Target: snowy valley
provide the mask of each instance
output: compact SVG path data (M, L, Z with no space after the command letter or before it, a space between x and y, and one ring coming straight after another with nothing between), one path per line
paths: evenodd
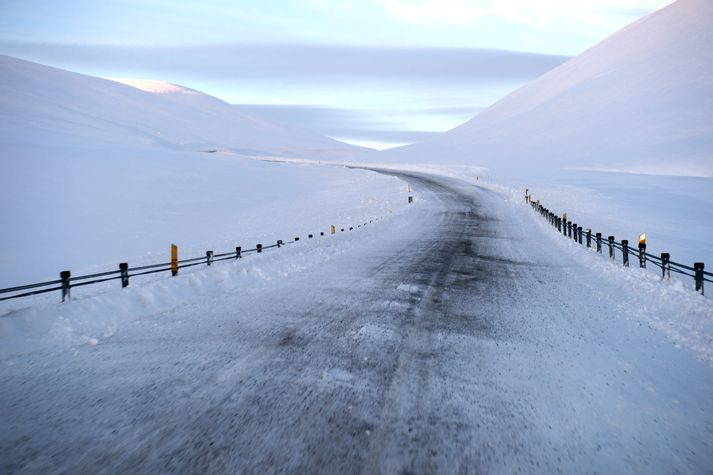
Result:
M547 207L590 229L633 242L645 232L649 251L689 266L701 261L713 269L713 52L713 2L681 0L644 17L492 105L459 127L419 143L379 152L343 143L293 124L275 123L243 113L239 106L163 79L99 78L0 55L0 288L55 280L63 269L78 275L116 271L120 261L135 266L171 262L170 245L177 244L181 259L199 257L193 267L147 275L132 274L124 289L116 279L85 286L72 281L71 298L61 303L59 291L0 301L0 473L706 473L713 470L713 274L706 274L705 292L696 292L693 278L676 273L664 280L658 267L623 266L620 250L614 260L560 234L524 201L525 190ZM289 244L210 263L205 252L225 253L280 241Z

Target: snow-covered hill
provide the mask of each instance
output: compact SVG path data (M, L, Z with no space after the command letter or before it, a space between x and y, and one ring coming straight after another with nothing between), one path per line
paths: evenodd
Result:
M76 145L100 143L169 148L190 151L219 149L254 156L275 155L309 157L341 156L354 152L357 148L307 131L276 124L241 113L239 109L214 97L189 89L158 81L123 81L127 84L70 72L6 56L0 56L0 142L16 144Z
M302 156L312 158L341 158L360 149L328 138L241 114L240 109L203 93L160 81L120 80L128 84L76 74L0 55L0 287L49 278L65 267L77 272L95 266L113 268L120 259L134 263L165 258L166 245L177 242L186 256L209 248L230 249L237 243L267 242L303 231L327 230L330 224L347 223L405 206L404 189L397 179L342 168L293 166L250 160L243 156Z
M464 163L506 169L526 167L566 168L588 168L653 173L713 176L713 2L709 0L681 0L632 24L580 55L509 95L466 123L431 141L386 151L376 157L381 161Z

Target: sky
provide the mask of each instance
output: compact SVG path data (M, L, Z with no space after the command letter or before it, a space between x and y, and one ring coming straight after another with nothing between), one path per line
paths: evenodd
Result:
M196 1L166 0L105 0L100 2L71 0L0 0L0 53L99 77L159 79L196 89L242 107L248 113L301 126L354 144L383 148L414 142L453 128L522 85L589 48L618 29L672 2L668 0L211 0Z

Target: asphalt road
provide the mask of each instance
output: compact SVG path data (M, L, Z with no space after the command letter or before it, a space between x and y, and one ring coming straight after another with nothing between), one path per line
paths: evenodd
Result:
M296 274L241 296L227 293L200 304L186 305L126 329L105 342L67 358L50 349L18 359L2 368L0 456L0 472L69 473L462 473L565 472L640 473L709 472L713 469L713 370L689 352L674 346L655 330L626 317L618 304L607 299L607 284L595 283L532 236L526 220L510 211L496 192L446 178L400 173L416 189L421 205L397 233L385 233L366 247L329 261L318 270Z

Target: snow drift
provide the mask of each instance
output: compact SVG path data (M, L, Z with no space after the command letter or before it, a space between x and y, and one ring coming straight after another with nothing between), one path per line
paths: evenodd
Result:
M154 147L193 151L218 149L251 156L330 157L353 153L357 148L314 133L260 119L244 114L235 106L200 92L158 81L129 81L125 84L66 71L0 55L0 142L16 144L57 144L98 143Z
M706 0L681 0L628 26L577 57L556 68L501 100L466 123L430 141L384 152L376 158L382 161L464 163L500 169L510 169L524 166L554 168L584 168L662 174L713 176L713 2Z

